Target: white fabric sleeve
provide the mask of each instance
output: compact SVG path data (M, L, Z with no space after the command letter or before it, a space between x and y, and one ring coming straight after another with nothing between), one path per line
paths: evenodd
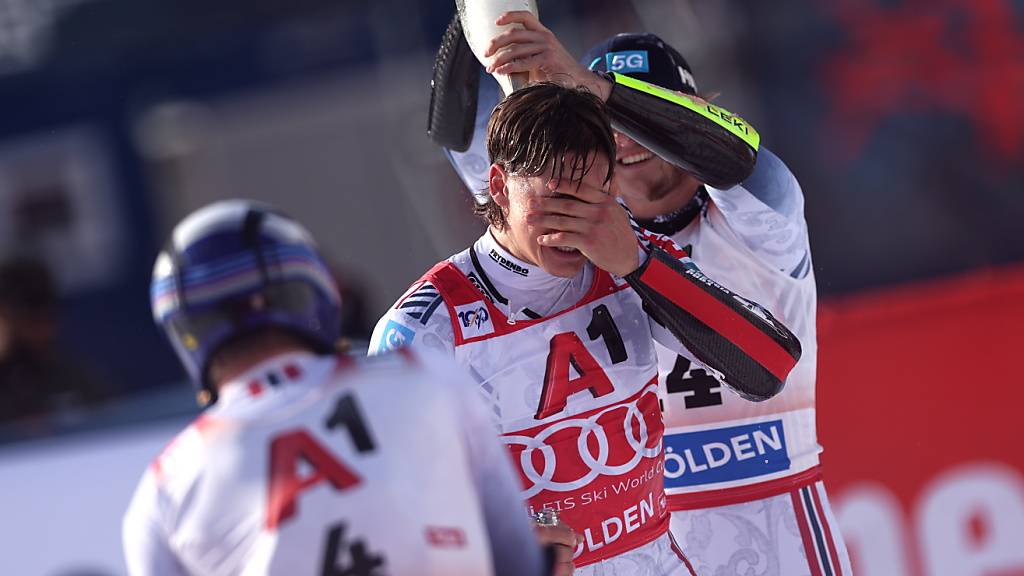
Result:
M795 278L803 278L810 270L810 255L807 225L804 216L804 198L800 185L788 167L771 151L762 146L759 150L754 172L741 184L722 191L708 186L708 192L714 203L722 213L730 227L752 253L771 266Z
M718 374L718 372L710 369L697 359L689 349L678 340L678 338L651 316L648 313L648 318L653 338L656 342L672 352L689 360L693 364L695 368L708 368L713 374Z
M147 470L138 486L123 520L122 529L122 538L125 560L129 576L188 576L186 572L169 546L166 534L160 522L161 512L161 497L153 470Z
M399 299L378 322L371 337L368 355L374 355L407 346L414 348L423 348L441 352L450 357L454 357L454 332L447 307L435 288L429 282L414 287Z
M499 438L497 428L490 417L478 385L458 366L446 358L440 357L430 351L422 351L418 356L437 367L437 373L446 384L461 417L462 430L472 476L483 514L496 576L529 576L547 574L541 547L534 534L518 480L519 476L513 466L510 454Z

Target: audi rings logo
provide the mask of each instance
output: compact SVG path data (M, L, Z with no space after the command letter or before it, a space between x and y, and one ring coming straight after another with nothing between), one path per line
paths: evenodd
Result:
M660 414L657 409L656 384L648 384L634 400L610 406L585 418L566 419L554 423L533 436L519 435L506 435L502 437L505 444L511 446L521 445L525 447L519 455L520 467L529 484L524 493L523 498L530 498L542 491L567 492L585 487L599 476L618 476L629 473L645 458L656 458L662 451ZM556 469L561 479L568 471L558 469L560 458L571 459L574 455L564 451L571 450L572 442L557 442L561 454L547 441L556 433L573 428L580 428L575 444L580 462L565 465L579 468L578 476L571 480L555 480ZM613 438L623 437L632 453L628 460L620 464L611 464L613 455L609 436ZM653 424L646 421L641 406L654 405L650 412L657 418L654 433L660 437L654 447L647 447L652 431L648 428ZM618 418L605 424L599 422L603 415L622 412L621 424ZM539 450L543 463L539 471L535 465L534 455ZM596 453L589 443L592 437L596 443ZM618 461L625 454L615 454Z

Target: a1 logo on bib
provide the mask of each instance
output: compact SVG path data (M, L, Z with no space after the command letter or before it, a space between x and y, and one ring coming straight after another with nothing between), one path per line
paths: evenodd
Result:
M461 329L463 338L468 339L488 335L494 332L494 327L489 312L483 300L454 307Z

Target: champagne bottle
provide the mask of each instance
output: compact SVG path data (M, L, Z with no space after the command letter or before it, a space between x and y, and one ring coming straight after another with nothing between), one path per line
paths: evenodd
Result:
M495 22L501 14L509 11L526 10L538 15L536 0L456 0L457 9L467 41L476 58L485 66L489 63L490 57L485 59L483 55L492 39L503 32L519 25L497 26ZM529 81L527 72L510 75L493 74L506 96Z

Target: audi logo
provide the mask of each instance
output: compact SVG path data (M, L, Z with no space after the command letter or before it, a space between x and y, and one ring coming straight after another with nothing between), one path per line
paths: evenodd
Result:
M643 459L657 457L663 451L661 442L650 448L646 447L649 437L648 426L639 405L649 394L656 403L657 383L651 383L644 388L637 399L629 403L610 406L584 419L568 419L559 421L544 429L535 436L515 435L506 435L501 438L507 446L521 445L525 446L519 457L522 471L531 484L523 493L523 498L529 498L545 490L556 492L570 492L586 486L599 476L618 476L631 472ZM580 458L587 469L579 478L569 481L554 481L554 475L559 461L553 447L545 441L557 432L575 427L581 428L576 444ZM598 421L601 416L618 410L624 410L621 432L634 453L627 462L617 465L609 465L610 451L609 438L605 429ZM533 460L533 455L539 449L543 459L542 469L538 471ZM597 455L593 454L588 442L592 435L597 441ZM635 421L638 429L634 436L633 426ZM612 434L619 434L617 426Z

